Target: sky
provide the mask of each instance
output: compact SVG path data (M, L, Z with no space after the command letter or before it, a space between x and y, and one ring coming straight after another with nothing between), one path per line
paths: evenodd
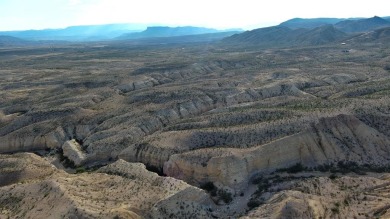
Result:
M313 0L218 0L0 0L0 31L55 28L63 28L68 26L119 23L135 23L174 26L200 26L221 29L236 28L251 29L268 26L276 25L286 20L297 17L305 18L326 17L346 18L355 17L390 16L390 0L355 1L349 0L323 0L319 1Z

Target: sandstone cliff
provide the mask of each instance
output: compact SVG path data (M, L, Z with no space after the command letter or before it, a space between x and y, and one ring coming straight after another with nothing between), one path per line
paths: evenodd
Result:
M246 187L251 177L257 173L267 173L299 163L305 166L314 167L323 164L334 163L340 161L353 161L359 164L386 165L390 164L390 142L389 138L376 130L368 126L355 117L348 115L339 115L339 116L322 119L310 129L304 132L280 139L270 143L247 149L202 149L181 154L176 154L171 156L168 162L164 163L164 173L173 177L197 184L203 183L209 181L238 190Z
M62 145L63 155L73 162L76 166L80 166L81 165L85 162L87 158L83 151L82 150L80 144L74 139L67 141Z

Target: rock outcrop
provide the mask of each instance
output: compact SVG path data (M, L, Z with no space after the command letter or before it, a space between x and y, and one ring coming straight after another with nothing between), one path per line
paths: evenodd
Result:
M310 130L297 134L263 145L247 149L202 149L181 154L177 154L170 157L169 161L164 164L164 172L166 175L185 180L185 181L198 184L210 181L222 186L226 186L239 191L246 187L251 177L257 173L263 173L275 171L276 169L292 166L297 163L310 167L341 161L352 161L361 164L369 164L379 166L385 166L390 164L390 141L388 137L380 133L376 130L368 126L353 116L347 115L339 115L339 116L321 119L318 124L315 124Z
M44 133L34 131L34 129L40 129L38 124L38 127L30 126L24 127L18 130L16 130L4 136L0 136L0 153L21 152L25 151L25 152L38 150L51 149L61 148L65 141L72 138L83 139L90 134L91 126L87 125L81 125L62 127L53 127L53 130L48 131ZM49 127L52 125L46 124L39 124L41 125L46 125Z
M170 217L172 213L178 217L191 215L195 217L199 215L203 218L212 218L209 209L215 205L205 192L182 181L168 177L160 177L155 173L147 171L144 164L127 162L119 160L102 168L95 172L71 174L56 169L42 158L32 154L25 153L12 155L0 155L0 182L2 186L0 190L0 217L9 218L23 217L27 215L34 218L56 218L60 217L79 218L143 218Z
M327 177L321 177L304 180L299 180L283 183L280 185L273 185L273 189L282 191L265 194L263 204L249 212L246 216L241 217L242 219L259 218L317 218L389 218L389 212L390 200L387 195L389 190L389 180L366 176L353 177L347 176L343 176L335 179L330 179Z
M67 141L62 145L63 155L64 156L68 158L71 161L77 166L79 166L83 164L86 161L87 157L83 151L79 143L74 139Z

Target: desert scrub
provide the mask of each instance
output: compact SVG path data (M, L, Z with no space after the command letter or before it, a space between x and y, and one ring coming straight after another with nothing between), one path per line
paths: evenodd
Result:
M231 193L225 190L221 189L219 189L217 193L219 198L223 201L224 201L224 203L228 204L233 200L232 195Z
M300 163L296 163L296 164L287 168L283 168L276 170L276 172L280 172L295 173L301 172L307 170L307 167L305 167Z

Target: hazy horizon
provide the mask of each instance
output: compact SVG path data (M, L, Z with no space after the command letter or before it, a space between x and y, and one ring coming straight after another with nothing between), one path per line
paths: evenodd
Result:
M151 0L135 1L115 0L0 0L0 31L65 28L71 26L126 23L135 24L143 24L147 26L155 25L174 26L194 26L220 29L241 28L247 30L262 27L276 25L286 20L299 17L304 18L346 18L359 17L390 16L387 10L390 2L382 0L367 2L344 2L332 0L325 2L317 2L305 0L292 1L288 2L277 0L265 3L251 0L231 1L209 1L203 0L191 1L168 0L163 2Z

